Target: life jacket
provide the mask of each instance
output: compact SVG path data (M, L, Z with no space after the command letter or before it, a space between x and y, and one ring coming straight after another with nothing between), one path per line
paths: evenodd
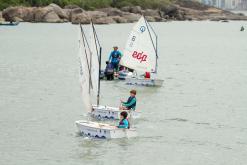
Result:
M136 106L136 102L130 106L126 107L129 109L133 109L132 108L134 109ZM127 104L129 104L132 100L133 99L136 97L132 97L130 96L127 101Z
M115 62L113 63L118 62L119 62L119 59L121 55L119 51L112 51L111 55L112 57L112 62Z
M130 123L128 119L126 118L127 119L122 119L119 123L119 125L124 125L123 120L127 120L128 124L128 128L127 126L128 130L130 127Z

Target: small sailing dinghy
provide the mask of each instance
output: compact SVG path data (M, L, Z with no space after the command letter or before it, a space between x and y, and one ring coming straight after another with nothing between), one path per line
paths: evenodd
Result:
M120 113L123 111L118 108L119 107L114 107L99 105L100 97L100 82L101 62L101 48L100 43L98 39L97 34L94 28L93 23L92 26L91 30L89 34L89 46L91 53L90 60L91 58L91 62L90 69L91 67L90 73L91 71L92 89L93 93L96 97L97 94L97 104L92 106L92 110L90 113L92 117L99 119L111 119L116 120L120 119ZM128 112L130 117L134 118L138 118L140 115L141 114L137 111L129 110Z
M132 85L155 86L162 86L164 80L159 79L155 78L157 74L157 62L158 58L157 49L157 36L151 25L148 23L144 16L142 16L139 20L134 26L130 34L125 47L124 51L124 55L121 59L120 64L121 65L134 70L137 72L151 72L153 77L149 78L139 77L135 75L137 74L127 74L126 71L121 72L118 74L126 75L126 77L122 76L121 78L126 80L126 83Z
M131 128L129 129L118 128L115 126L114 126L107 124L100 123L88 121L84 121L80 120L82 121L76 121L76 124L79 129L81 133L87 136L98 138L110 139L121 138L130 138L138 136L136 130Z
M80 70L79 74L80 80L81 92L85 108L90 112L93 108L91 101L91 90L93 87L97 87L99 92L100 84L98 80L96 84L95 81L96 76L91 76L95 74L99 76L99 70L95 70L91 67L93 63L97 65L97 59L101 60L99 58L93 59L93 52L99 50L99 54L101 52L101 48L100 47L93 47L96 48L96 50L91 51L90 49L94 46L89 46L85 34L81 25L80 24L79 46L79 58ZM117 128L116 126L112 126L112 125L94 122L82 120L80 120L75 122L76 125L81 133L87 136L99 138L121 138L128 137L126 138L134 137L137 135L136 130L132 128L128 129ZM92 29L93 35L95 40L94 43L98 43L97 38L93 23L92 24ZM99 102L99 93L98 91L97 96L98 97L97 102ZM98 62L99 66L100 68L100 63L99 64Z

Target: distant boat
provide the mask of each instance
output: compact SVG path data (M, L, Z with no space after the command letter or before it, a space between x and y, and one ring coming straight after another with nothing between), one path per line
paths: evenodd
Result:
M0 26L17 26L19 23L20 22L0 22Z
M243 26L242 26L240 30L240 31L244 31L245 30Z

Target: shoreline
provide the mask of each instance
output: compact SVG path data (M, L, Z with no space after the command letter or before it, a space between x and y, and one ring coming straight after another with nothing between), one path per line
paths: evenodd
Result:
M204 5L196 2L186 1L179 1L175 3L167 6L167 7L159 9L143 9L139 6L127 6L120 8L122 9L109 7L110 8L103 8L92 11L87 11L75 5L66 6L62 8L55 4L51 4L47 6L43 7L22 7L24 6L9 7L0 12L0 22L8 21L17 22L29 22L36 23L40 22L47 23L63 23L70 22L73 24L89 24L92 19L95 24L103 24L126 23L131 23L135 22L139 19L141 15L144 15L149 22L156 22L179 21L202 21L206 20L215 21L222 21L226 22L229 20L238 20L247 21L247 17L243 14L239 13L234 13L213 7Z

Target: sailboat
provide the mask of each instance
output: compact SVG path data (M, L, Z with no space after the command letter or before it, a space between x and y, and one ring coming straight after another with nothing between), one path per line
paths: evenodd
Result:
M82 96L84 105L86 110L91 111L94 107L93 105L92 107L91 92L94 93L97 91L97 106L99 103L99 97L100 81L95 81L97 76L99 77L99 72L101 57L101 49L93 23L91 23L91 29L90 36L91 34L90 45L88 42L83 29L80 24L79 43L79 63L80 67L79 76ZM84 120L80 120L75 122L76 125L81 133L87 136L99 138L119 138L128 137L128 138L137 136L136 130L132 128L128 129L123 129L107 124L89 121ZM95 53L98 56L94 56ZM94 67L91 66L96 66ZM97 69L98 66L98 71Z
M90 73L91 71L92 89L94 95L97 95L97 104L92 105L92 110L90 113L91 116L98 119L111 119L116 120L120 119L120 113L123 111L118 108L120 107L114 107L102 105L99 105L100 99L100 82L101 54L101 48L94 26L92 26L91 31L89 35L89 48L91 52L91 62L90 69L91 67ZM137 111L130 110L128 113L131 118L136 118L140 117L140 113Z
M121 58L120 65L124 66L131 69L135 70L136 73L139 72L151 72L153 77L149 78L139 77L135 74L131 74L130 75L128 71L123 71L119 73L120 76L123 75L121 78L126 80L126 83L132 85L155 86L162 86L164 80L153 78L156 77L158 65L157 64L158 59L157 44L157 36L154 30L150 24L147 21L143 15L139 20L134 26L128 38L124 51L124 56Z

